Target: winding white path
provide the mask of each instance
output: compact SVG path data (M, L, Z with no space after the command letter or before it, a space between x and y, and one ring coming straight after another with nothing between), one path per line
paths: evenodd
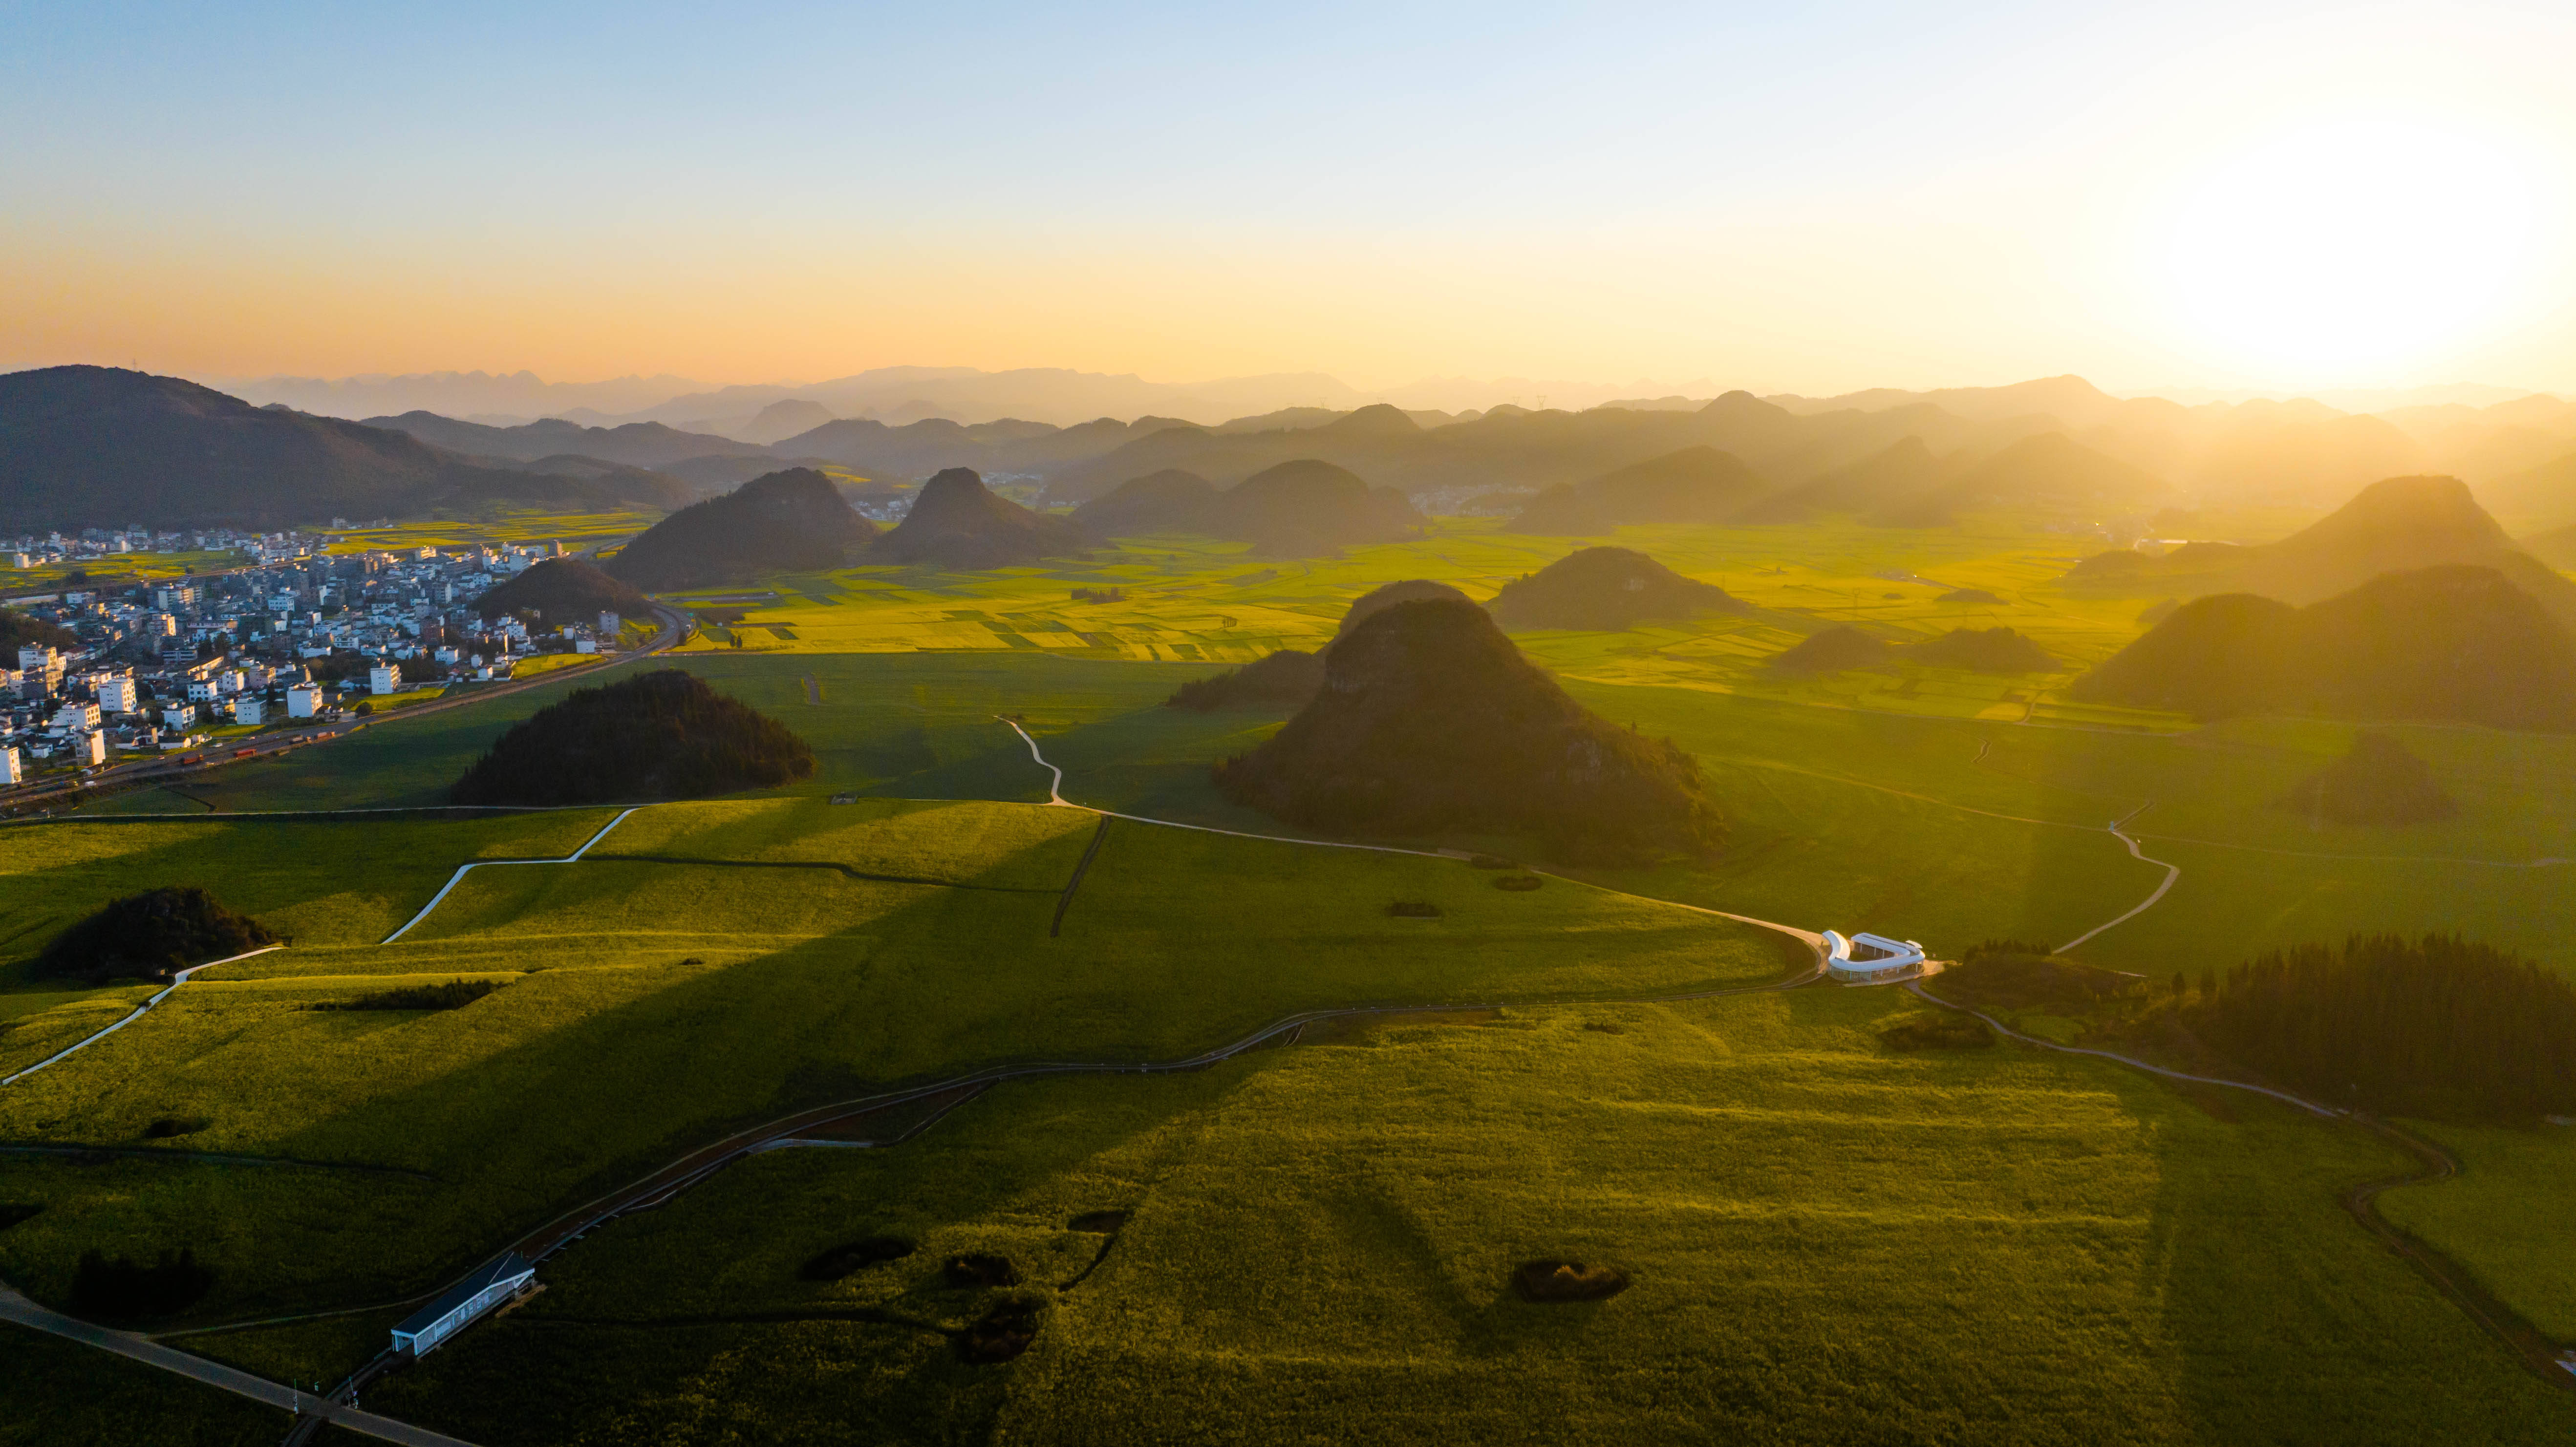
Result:
M2106 826L2110 833L2121 841L2133 857L2167 870L2165 877L2143 901L2129 910L2058 947L2054 953L2063 955L2112 928L2142 913L2162 899L2178 879L2181 872L2178 865L2146 856L2141 851L2138 840L2125 832L2122 826L2151 805L2151 801Z
M379 943L387 944L395 942L425 919L473 869L498 865L565 864L577 862L595 845L641 806L626 808L570 855L560 859L476 861L459 867L452 877L414 917Z
M121 1019L48 1058L0 1080L0 1085L6 1085L49 1066L125 1027L141 1017L200 971L282 949L284 945L271 945L263 948L185 968L175 972L172 983L147 999Z

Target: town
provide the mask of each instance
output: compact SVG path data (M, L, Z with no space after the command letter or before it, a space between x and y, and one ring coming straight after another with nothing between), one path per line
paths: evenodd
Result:
M156 581L64 589L6 600L45 629L47 640L22 642L0 677L8 700L0 743L0 784L16 785L98 769L125 755L167 754L245 738L266 728L341 719L435 694L456 682L507 679L530 654L615 650L625 623L614 613L536 631L516 616L482 619L472 606L489 588L566 549L553 543L331 553L344 539L332 534L160 533L139 530L15 540L9 547L18 568L144 552L233 551L255 560L243 567Z

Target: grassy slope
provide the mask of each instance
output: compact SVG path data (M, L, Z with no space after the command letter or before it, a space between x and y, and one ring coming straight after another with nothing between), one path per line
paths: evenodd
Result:
M2390 1220L2442 1248L2470 1267L2498 1297L2557 1341L2576 1341L2576 1241L2566 1228L2566 1203L2576 1199L2576 1130L2564 1126L2482 1127L2409 1123L2446 1146L2462 1161L2462 1174L2453 1181L2397 1189L2381 1196L2381 1211Z
M0 1443L12 1447L55 1447L59 1444L133 1444L144 1447L270 1447L292 1424L287 1413L82 1345L13 1325L0 1326Z
M2526 1439L2557 1429L2565 1411L2408 1271L2338 1216L2333 1188L2393 1164L2372 1142L2262 1109L2221 1121L2131 1073L2015 1051L1890 1058L1869 1033L1907 1001L1885 992L1814 991L1694 1005L1513 1010L1486 1026L1393 1025L1180 1078L1042 1082L1002 1088L896 1152L787 1152L756 1159L660 1211L616 1224L559 1262L547 1295L379 1390L375 1403L491 1444L687 1440L1024 1442L1646 1440L2335 1443ZM927 1330L882 1322L722 1320L867 1308L931 1326L962 1326L998 1294L942 1286L938 1263L962 1250L1009 1255L1046 1313L1037 1348L1009 1368L965 1367ZM1515 1262L1559 1256L1620 1265L1633 1288L1595 1306L1528 1306L1504 1287ZM796 1266L821 1248L874 1232L912 1236L917 1255L836 1283L804 1283ZM1096 1272L1068 1290L1101 1244L1064 1223L1104 1207L1135 1214Z
M0 1235L0 1272L56 1300L84 1243L193 1244L223 1275L199 1320L365 1302L411 1291L577 1199L748 1120L1005 1059L1175 1058L1231 1039L1288 1011L1369 999L1439 1001L1663 991L1759 981L1784 971L1775 935L1570 884L1514 895L1458 862L1319 850L1127 824L1110 834L1057 940L1045 931L1093 820L1073 811L1014 806L845 806L670 805L638 815L634 846L831 857L977 888L884 883L821 869L650 863L595 854L580 865L479 869L401 944L301 944L188 987L142 1023L0 1094L0 1137L129 1146L158 1118L204 1118L185 1148L404 1168L437 1178L134 1161L96 1167L56 1161L9 1169L43 1214ZM422 980L493 974L517 983L460 1011L316 1013L302 1006L361 993L395 974ZM1394 899L1439 901L1445 920L1390 920L1382 911ZM871 836L848 823L873 812L888 822Z

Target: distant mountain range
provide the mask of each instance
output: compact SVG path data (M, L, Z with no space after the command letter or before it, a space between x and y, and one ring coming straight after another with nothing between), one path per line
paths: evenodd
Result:
M180 379L110 368L76 366L0 374L0 523L14 530L115 525L280 527L351 517L468 512L497 502L558 508L671 507L685 500L686 487L658 474L588 461L544 470L498 464L425 443L411 433L256 406Z

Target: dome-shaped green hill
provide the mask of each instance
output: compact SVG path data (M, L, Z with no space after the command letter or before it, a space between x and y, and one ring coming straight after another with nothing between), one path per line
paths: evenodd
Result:
M841 567L848 548L872 535L875 526L852 510L828 477L812 468L791 468L751 479L729 493L674 511L618 551L604 570L614 578L646 592L705 587L748 581L773 572Z
M960 571L1022 565L1047 557L1081 553L1092 540L1085 530L1066 518L1038 512L992 493L975 470L955 466L938 472L922 486L906 516L869 548L872 561L929 564Z
M1709 854L1720 842L1723 826L1690 756L1669 742L1648 739L1590 714L1520 653L1483 610L1462 601L1431 599L1397 604L1368 619L1329 651L1323 689L1281 731L1255 750L1218 766L1217 783L1229 798L1306 827L1381 835L1418 835L1454 832L1535 834L1559 858L1609 860Z
M1506 584L1486 606L1497 622L1509 629L1621 630L1650 619L1682 619L1712 612L1744 612L1748 607L1717 586L1681 576L1643 553L1613 545L1580 549L1535 574Z

